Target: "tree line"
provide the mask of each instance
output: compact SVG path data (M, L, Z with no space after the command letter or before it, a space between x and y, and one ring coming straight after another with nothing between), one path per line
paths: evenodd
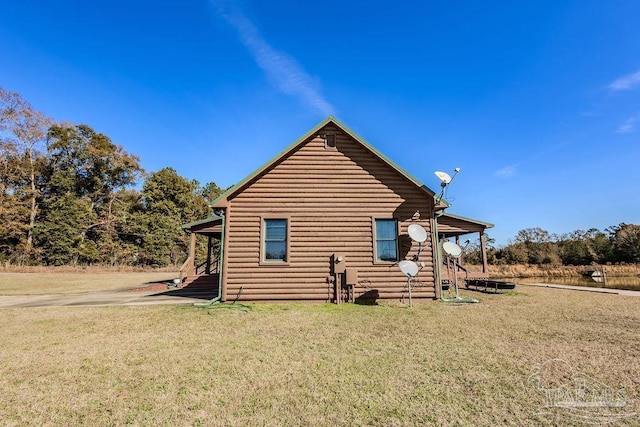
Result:
M81 265L98 264L115 266L124 265L157 266L177 265L185 259L188 249L188 238L178 225L210 215L209 203L223 191L214 183L201 184L197 181L186 179L169 167L147 174L140 165L140 159L112 142L109 137L84 124L57 123L35 109L17 93L0 88L0 262L21 265Z
M519 231L515 237L506 246L497 248L492 245L493 239L487 238L487 254L488 262L493 265L506 264L559 265L571 265L575 266L597 264L640 263L640 225L622 223L614 226L607 227L604 231L594 228L587 230L577 230L570 233L556 235L540 228L528 228ZM481 263L480 245L476 242L465 248L465 260L470 263Z

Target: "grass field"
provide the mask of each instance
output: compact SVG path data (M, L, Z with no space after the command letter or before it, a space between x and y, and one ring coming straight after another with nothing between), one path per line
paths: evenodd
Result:
M536 368L558 358L571 371L544 377L548 384L570 382L571 373L605 385L623 396L624 407L609 409L623 414L640 413L640 302L639 298L519 286L518 292L499 295L471 294L482 299L480 304L455 306L437 302L415 304L412 309L392 304L372 306L309 304L254 304L244 309L179 306L22 308L0 310L0 425L162 425L173 426L296 425L483 425L573 425L565 410L551 409L551 415L543 413L546 399L535 380L541 378ZM621 419L616 425L640 425L637 415Z

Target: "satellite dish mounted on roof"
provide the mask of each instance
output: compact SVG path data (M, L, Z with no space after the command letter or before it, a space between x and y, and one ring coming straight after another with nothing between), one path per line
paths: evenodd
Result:
M446 192L446 188L453 180L460 171L460 168L455 168L453 176L451 176L445 172L437 171L434 173L441 182L441 192L436 200L436 205L440 203L443 199Z
M440 171L436 171L435 174L441 181L441 186L444 186L450 183L452 179L450 175L445 172Z

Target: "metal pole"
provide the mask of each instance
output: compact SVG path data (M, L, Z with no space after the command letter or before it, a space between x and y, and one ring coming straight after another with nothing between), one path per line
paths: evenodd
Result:
M441 266L442 262L440 250L440 242L438 234L438 218L444 214L442 213L438 213L434 215L434 224L435 246L435 257L437 276L437 284L439 296L441 300L443 299L442 294L442 280L441 276L442 274L442 270Z
M455 258L453 258L453 274L454 278L455 294L455 299L459 299L458 287L457 272L457 263Z

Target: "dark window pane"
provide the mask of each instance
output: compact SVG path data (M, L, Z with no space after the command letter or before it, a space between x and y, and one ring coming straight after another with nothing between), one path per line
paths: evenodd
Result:
M393 219L375 219L376 233L376 259L383 261L398 261L397 244L397 222Z
M377 251L378 259L384 261L397 261L397 256L396 245L395 241L377 241Z
M334 148L336 147L336 143L335 136L334 134L328 134L325 136L326 146L328 148Z
M266 240L286 240L287 229L286 224L286 220L274 219L265 220L266 228Z
M286 242L266 242L265 247L265 260L277 260L286 261Z
M396 224L395 220L377 220L376 222L377 226L377 230L376 235L377 235L377 239L382 240L388 240L390 239L395 240L396 236Z
M264 252L264 260L287 261L287 219L265 219L264 222L265 231Z

